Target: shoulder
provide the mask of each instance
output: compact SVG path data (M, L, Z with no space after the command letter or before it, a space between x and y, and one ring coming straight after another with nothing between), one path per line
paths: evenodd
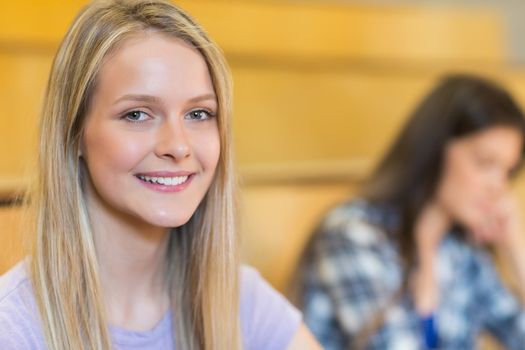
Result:
M302 318L300 312L288 302L286 298L274 289L254 268L247 266L242 266L240 276L241 282L241 292L240 309L241 325L246 349L254 349L258 350L269 349L285 349L299 328Z
M401 281L401 264L395 241L389 235L395 226L397 218L394 212L370 204L362 200L354 200L332 209L325 217L308 246L302 267L301 277L305 285L315 290L320 287L323 294L328 288L333 292L347 295L353 293L362 293L363 288L386 290L395 290ZM369 292L367 296L374 297Z
M369 247L388 242L387 235L387 230L395 219L395 215L384 209L373 205L364 200L356 199L338 206L332 209L326 214L318 228L314 240L327 242L332 242L338 245L353 245L361 247Z
M26 309L27 303L26 299L30 291L30 285L26 269L27 269L25 261L21 261L2 276L0 276L0 311L4 312L11 309L13 307L19 307L22 309Z
M389 232L394 225L392 223L396 218L392 213L361 200L354 201L343 204L331 210L325 217L309 243L305 255L306 267L311 273L314 268L323 276L332 276L329 280L338 280L343 276L349 276L369 272L371 276L376 275L380 276L390 266L397 264L398 255L395 243L389 236Z
M0 348L33 349L38 349L42 338L40 334L37 308L35 304L29 279L26 270L26 264L24 261L19 263L5 274L0 277Z

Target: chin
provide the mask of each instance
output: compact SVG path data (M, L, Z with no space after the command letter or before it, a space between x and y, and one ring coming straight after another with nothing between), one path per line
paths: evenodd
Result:
M184 225L188 222L190 218L188 217L189 218L181 219L174 219L158 220L154 223L153 224L158 227L169 228L176 228Z
M146 222L153 226L165 228L174 228L179 227L187 223L190 219L192 215L181 215L181 213L174 214L170 213L163 213L161 214L153 215L146 217L141 218Z

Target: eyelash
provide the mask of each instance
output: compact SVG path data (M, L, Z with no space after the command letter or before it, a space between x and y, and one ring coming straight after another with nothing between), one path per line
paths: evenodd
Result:
M208 120L215 117L215 113L205 109L196 109L198 110L193 110L187 113L184 117L185 119L190 120L203 121ZM147 121L151 118L147 118L143 120L138 120L130 119L130 116L134 114L138 114L143 115L147 117L149 117L148 113L145 112L140 110L133 110L126 113L122 116L122 118L131 123L142 123ZM203 113L206 115L203 119L197 118L192 118L191 115L197 113Z
M192 120L203 121L208 120L215 117L215 114L212 112L208 110L204 109L197 109L189 112L183 117L186 119ZM202 119L194 119L190 117L193 113L205 113L206 115L206 117ZM187 118L188 116L190 118Z
M133 114L140 114L149 117L149 116L146 112L139 110L133 110L124 114L122 118L131 123L141 123L145 122L150 119L148 118L144 120L135 120L128 118Z

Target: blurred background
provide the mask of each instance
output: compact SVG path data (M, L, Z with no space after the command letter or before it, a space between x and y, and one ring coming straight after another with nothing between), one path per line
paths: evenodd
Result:
M417 0L181 0L176 2L196 17L223 49L232 69L235 85L234 133L238 167L241 180L241 224L244 261L256 266L273 285L284 292L298 256L308 235L327 208L352 195L388 145L417 102L444 72L477 73L499 81L512 91L521 103L525 105L525 22L519 15L525 13L525 3L521 1ZM36 133L38 113L53 56L63 35L85 0L22 0L3 2L0 20L0 275L23 256L22 208L12 199L27 186L36 150ZM520 202L525 203L525 176L520 176L514 186Z

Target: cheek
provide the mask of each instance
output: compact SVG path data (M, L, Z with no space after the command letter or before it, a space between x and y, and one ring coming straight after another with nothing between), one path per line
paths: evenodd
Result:
M194 138L195 142L193 149L197 158L201 164L202 167L206 170L213 172L215 171L220 155L221 150L220 139L219 135L218 130L210 130L209 132L201 134Z
M149 141L145 140L138 142L136 137L130 137L118 132L106 132L93 130L89 133L86 133L84 140L84 157L88 166L88 170L92 177L109 179L117 173L124 172L130 172L144 156L145 150Z
M484 176L475 163L470 160L462 159L460 162L450 163L442 179L442 184L439 195L442 203L446 206L447 210L454 216L456 220L468 225L473 222L477 221L480 214L478 206L479 196L479 191L484 181Z
M463 195L467 193L475 192L475 190L478 186L481 179L479 171L476 166L473 162L466 161L462 162L458 162L452 170L450 174L449 180L452 184L455 191L457 191L458 195Z
M441 179L438 195L443 204L444 204L451 210L465 199L470 187L469 179L472 172L472 164L462 161L451 155L446 161Z

